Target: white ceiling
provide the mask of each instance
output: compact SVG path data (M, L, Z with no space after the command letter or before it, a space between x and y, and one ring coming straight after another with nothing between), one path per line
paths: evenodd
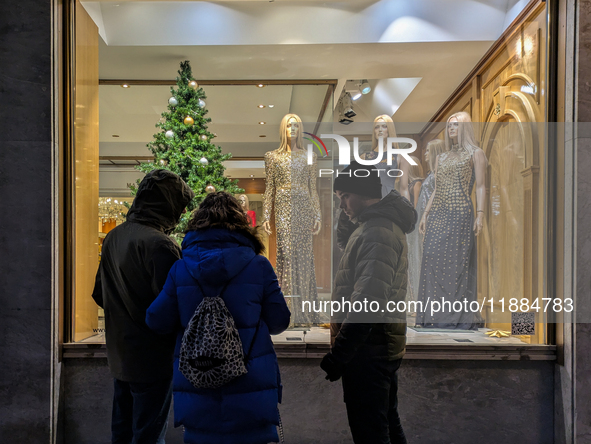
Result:
M212 2L202 1L151 1L87 2L83 3L97 24L102 37L111 46L152 46L233 45L379 43L496 40L526 1L513 0L358 0L343 2L308 1L303 2L235 1Z
M528 2L524 0L443 0L253 1L117 1L82 2L100 30L99 75L101 79L138 80L174 80L181 60L191 60L194 78L205 80L290 80L333 79L338 81L336 98L347 79L369 79L373 89L356 104L357 120L372 121L377 114L391 114L396 122L418 122L411 129L416 132L428 121ZM205 86L211 131L218 134L215 142L238 157L260 156L276 146L279 120L288 111L300 113L304 120L316 121L327 87L286 85L259 89L252 86ZM100 89L100 127L101 155L136 156L150 155L145 146L156 131L154 127L170 95L168 87L134 86L128 89L103 85ZM256 109L257 102L277 105L272 109ZM267 125L257 125L258 120L266 121Z
M209 131L217 135L213 142L222 146L224 152L229 152L238 157L262 157L264 153L277 147L279 142L279 124L283 116L288 113L298 114L312 129L321 111L328 87L327 85L269 85L262 88L252 86L205 86L207 116L213 120L208 126ZM99 136L101 156L150 156L146 145L159 130L154 125L160 121L162 112L167 110L168 100L171 96L170 86L145 86L133 85L127 89L116 85L100 85L99 90ZM327 108L328 119L332 122L332 107ZM263 109L257 108L259 104L266 105Z

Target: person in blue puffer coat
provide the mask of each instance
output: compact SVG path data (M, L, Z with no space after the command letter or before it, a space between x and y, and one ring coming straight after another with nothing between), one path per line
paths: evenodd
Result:
M265 250L256 229L251 226L238 201L226 192L216 192L208 195L190 219L187 232L182 245L182 258L172 266L162 292L147 310L146 323L152 330L162 334L177 332L173 384L175 427L184 426L184 443L207 444L265 444L279 441L276 427L279 423L277 404L281 402L281 385L278 364L270 335L282 333L289 326L290 314L272 266L266 258L259 254ZM247 366L247 373L216 389L196 389L179 371L179 354L183 333L203 296L196 279L208 296L214 296L230 281L222 297L236 324L246 356L254 338L250 361ZM259 330L255 337L256 327L260 320Z

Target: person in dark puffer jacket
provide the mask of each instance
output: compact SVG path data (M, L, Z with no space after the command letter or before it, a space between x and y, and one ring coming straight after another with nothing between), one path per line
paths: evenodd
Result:
M111 443L116 444L127 444L131 442L163 444L172 397L172 367L175 337L156 334L145 325L146 310L162 290L171 266L182 256L180 246L169 236L194 196L193 192L179 176L167 170L157 169L148 173L140 183L133 203L127 215L126 221L109 232L104 241L101 260L92 296L105 313L107 355L109 368L114 379L114 389L111 430Z
M185 426L184 439L186 443L205 444L265 444L279 441L276 427L279 423L277 404L281 402L281 385L278 364L270 335L282 333L289 326L290 314L273 269L268 260L260 254L265 248L236 198L223 192L209 194L191 218L183 245L183 258L173 265L163 290L147 311L146 324L161 335L176 331L177 339L175 354L173 383L175 426ZM216 389L197 389L179 372L179 354L183 333L203 296L196 281L197 279L207 296L215 296L230 279L222 297L236 324L246 356L253 340L253 345L247 373ZM260 320L259 331L254 334Z
M405 351L406 339L406 313L387 311L388 303L396 303L405 300L407 281L407 253L406 234L414 229L418 217L412 205L396 191L392 191L381 200L381 184L377 173L356 175L356 170L368 170L354 161L335 178L334 189L341 202L341 207L346 215L359 226L350 234L336 274L332 301L362 302L377 303L379 308L376 312L366 309L359 313L342 311L331 318L331 351L322 359L321 366L331 382L343 378L343 388L349 423L355 444L384 443L402 444L406 443L397 408L397 372Z

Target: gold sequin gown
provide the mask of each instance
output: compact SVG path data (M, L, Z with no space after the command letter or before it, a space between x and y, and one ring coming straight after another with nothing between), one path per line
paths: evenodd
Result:
M474 212L471 195L475 179L472 154L468 149L461 147L454 147L451 151L441 154L438 160L435 195L428 218L424 240L418 300L424 304L428 301L448 301L452 303L467 300L467 304L477 300L477 260L476 241L473 229L474 219ZM425 313L418 310L416 325L424 327L474 330L483 326L481 314L461 309L457 312L447 309L431 315L429 304Z
M264 221L270 221L273 208L275 212L275 229L277 237L276 271L279 283L285 296L292 314L292 325L310 324L318 321L316 312L302 312L302 301L317 302L317 291L313 251L313 237L312 230L315 222L321 220L319 199L316 187L316 154L312 165L307 164L307 151L298 149L291 152L280 153L277 150L265 153L266 188L264 196L263 217Z

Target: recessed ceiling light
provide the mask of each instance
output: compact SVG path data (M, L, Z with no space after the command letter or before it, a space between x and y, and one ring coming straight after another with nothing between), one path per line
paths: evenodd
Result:
M263 84L258 84L257 87L262 88L266 86Z
M253 173L252 175L251 173L250 177L254 177Z
M266 124L266 122L262 121L260 121L259 124L262 125Z
M115 138L121 137L119 135L115 134L111 136Z
M257 107L261 109L267 107L265 105L261 104L257 106Z
M121 87L124 88L128 88L131 86L127 84L122 84Z
M265 135L259 135L260 138L264 138L267 136Z
M273 108L275 106L271 104L267 106L270 108Z

